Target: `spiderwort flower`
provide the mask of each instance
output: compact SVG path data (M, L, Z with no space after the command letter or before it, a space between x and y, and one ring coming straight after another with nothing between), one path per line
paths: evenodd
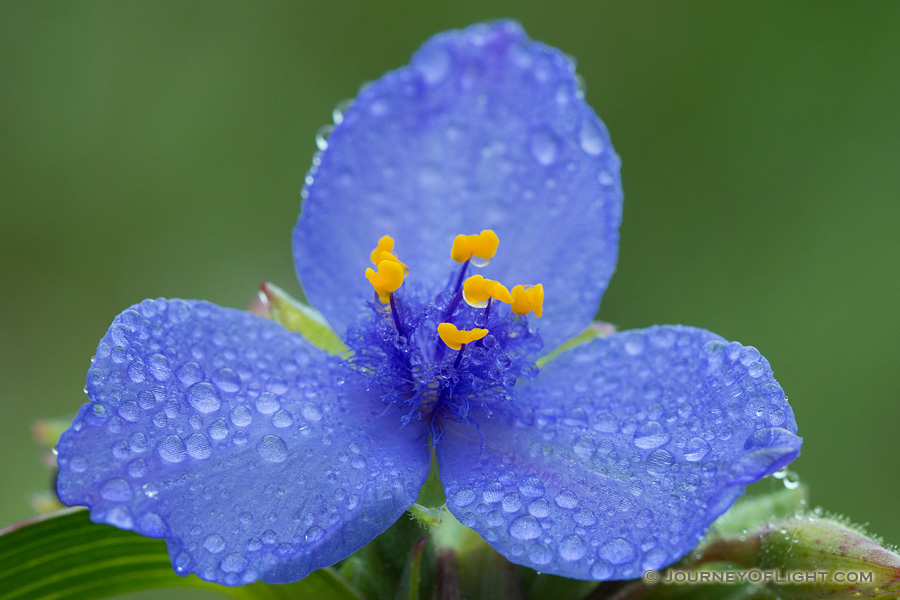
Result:
M406 66L367 86L341 118L307 178L293 244L296 268L306 294L351 349L342 356L330 355L271 321L201 301L147 300L119 314L101 341L87 378L88 401L59 442L59 496L65 503L88 505L93 519L166 540L176 572L233 585L259 580L286 583L344 558L385 530L412 505L429 471L430 444L435 449L449 510L512 562L578 579L628 579L681 558L749 483L776 470L798 455L800 441L791 409L767 362L757 351L695 327L669 326L617 333L570 348L537 369L535 360L588 327L615 267L621 208L619 164L604 127L578 90L572 63L559 51L528 39L517 23L501 22L441 34L428 41Z

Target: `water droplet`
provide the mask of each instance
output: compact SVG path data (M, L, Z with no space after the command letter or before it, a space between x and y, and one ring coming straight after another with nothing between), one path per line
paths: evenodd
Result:
M561 558L567 561L574 561L583 557L586 552L587 546L584 540L580 537L576 535L568 535L560 542L559 549L559 553Z
M494 482L487 485L482 492L482 497L485 503L496 503L501 501L502 497L502 485L498 482Z
M579 137L581 146L585 153L594 156L601 154L605 148L604 140L600 125L596 117L589 115L582 121Z
M164 355L156 353L148 357L147 362L147 366L151 376L158 381L163 382L167 381L171 375L171 370L168 359Z
M191 563L190 555L187 552L183 551L178 554L175 560L175 569L177 573L182 574L186 573L187 570Z
M616 417L609 412L606 412L599 415L595 418L593 426L595 430L606 433L613 433L618 431L618 423Z
M532 132L530 142L530 151L537 162L542 165L549 165L554 163L557 159L559 148L559 142L557 137L547 126L542 126Z
M322 413L321 408L317 405L313 403L305 403L301 408L301 414L307 421L314 422L319 422L322 418Z
M801 484L799 476L794 472L788 471L783 479L783 483L785 487L790 490L797 489Z
M334 127L326 124L320 127L316 134L315 140L317 146L319 150L323 151L327 149L328 145L328 139L333 131Z
M187 438L186 444L187 452L192 458L200 460L208 458L212 452L211 444L205 436L199 433L196 433Z
M636 528L643 528L647 526L652 520L652 512L647 509L643 509L638 512L634 519L634 524Z
M532 515L539 518L544 518L550 514L550 503L544 498L538 498L530 503L528 507L528 512Z
M558 506L562 508L569 509L575 508L579 502L574 492L567 490L563 490L556 496L555 501Z
M514 492L510 492L503 497L502 503L502 507L505 512L514 512L520 509L522 504L521 500L518 494Z
M204 373L201 367L195 362L188 362L177 369L176 376L186 387L192 385L204 379Z
M224 420L218 419L210 424L207 430L211 438L218 440L224 439L228 434L228 427Z
M212 379L217 388L224 393L234 393L240 390L240 378L236 372L228 367L217 370L213 375Z
M475 499L475 494L473 490L467 488L457 491L453 498L453 502L460 507L464 507L469 505L473 503Z
M265 435L257 445L257 450L261 457L269 462L280 463L287 459L287 448L285 443L280 437L273 435Z
M532 545L529 549L529 558L535 565L543 565L548 563L553 557L553 552L548 545L541 543Z
M543 484L539 478L535 477L528 477L519 485L519 489L522 494L527 497L538 497L543 495L545 490Z
M237 406L231 410L229 417L234 425L240 427L247 427L252 421L252 414L246 406Z
M321 539L324 534L324 530L318 526L314 525L305 531L305 540L306 544L311 544Z
M662 473L667 471L674 462L674 458L671 453L664 449L656 449L647 457L647 470L652 473Z
M576 523L585 527L589 527L594 525L597 523L597 519L593 512L587 508L582 508L577 510L573 514L573 519Z
M694 437L687 442L684 449L684 459L690 462L695 462L700 460L706 456L710 450L710 445L703 439L699 437Z
M82 472L86 471L88 464L86 458L82 456L74 456L70 461L70 466L73 472Z
M135 478L140 478L144 476L147 472L147 467L146 462L142 459L136 459L129 464L128 469L128 473L130 477Z
M113 502L126 502L131 500L132 496L131 488L126 480L121 478L116 478L107 481L101 489L100 496L106 500Z
M223 551L225 547L225 540L219 534L212 534L203 539L203 545L206 550L214 554Z
M591 578L598 580L607 580L613 575L614 569L607 563L602 561L598 561L591 567Z
M277 412L273 415L272 422L275 427L282 428L290 426L293 422L291 413L287 411L282 409Z
M434 85L440 82L445 77L448 72L450 64L450 57L447 49L442 46L434 45L428 47L417 53L413 58L412 65L422 76L425 81L428 85Z
M273 414L281 407L280 403L273 393L269 392L264 392L256 399L255 404L257 410L263 414Z
M190 386L186 393L186 399L194 409L202 413L210 413L219 409L221 405L219 393L215 386L207 382L198 382Z
M248 563L247 559L242 555L238 553L229 553L220 563L220 568L223 572L230 573L240 573L245 569Z
M634 548L628 541L623 538L615 538L608 541L600 547L598 552L601 557L613 565L621 565L632 561L635 557L635 552Z
M669 561L665 551L661 548L656 548L651 550L646 554L642 563L642 570L659 570Z
M589 459L594 453L596 449L596 442L589 436L579 436L576 440L573 446L573 452L578 456L584 459Z
M514 537L521 540L535 539L541 534L542 529L536 518L530 515L521 515L513 520L509 527L509 534Z
M165 460L169 462L176 463L181 462L186 457L186 449L184 443L179 436L173 434L168 436L161 441L157 447L159 455Z
M636 447L643 449L650 449L657 448L665 444L669 441L670 437L661 424L656 421L649 421L641 426L635 431L633 442Z

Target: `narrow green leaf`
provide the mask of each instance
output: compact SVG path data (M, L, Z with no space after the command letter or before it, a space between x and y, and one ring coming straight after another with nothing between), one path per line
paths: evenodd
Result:
M66 509L15 525L0 532L0 600L94 600L131 592L168 587L190 587L219 591L223 596L244 600L361 600L361 596L330 568L316 571L300 582L280 586L257 583L241 587L228 587L202 581L197 576L180 577L174 573L163 540L146 538L111 526L92 523L85 509Z
M262 285L261 292L265 303L271 314L271 318L288 329L299 333L314 345L333 354L344 352L347 348L330 327L322 315L316 310L308 305L293 298L283 290L267 282Z

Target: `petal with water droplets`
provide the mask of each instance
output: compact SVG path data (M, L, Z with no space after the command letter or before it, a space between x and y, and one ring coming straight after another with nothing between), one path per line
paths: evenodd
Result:
M87 377L89 399L59 442L59 494L64 503L89 505L92 519L166 540L176 571L232 586L260 579L274 583L293 581L349 555L389 526L413 503L430 467L426 432L417 421L401 427L399 416L366 390L366 383L331 356L273 322L243 312L196 301L148 300L120 314L100 343Z
M426 42L407 66L389 73L362 90L333 131L307 179L301 214L294 232L293 245L296 270L311 302L341 334L358 314L361 302L370 298L372 291L363 275L371 252L382 235L394 236L397 257L410 266L409 285L422 285L432 294L444 286L456 265L450 259L450 246L456 234L472 234L491 227L500 237L500 248L483 275L506 284L544 284L544 316L533 323L540 328L548 352L589 325L615 267L622 200L618 160L605 128L579 92L572 62L558 50L529 39L517 24L504 21L441 34Z
M477 418L478 428L446 419L443 437L436 447L450 511L511 561L553 574L582 579L631 579L674 562L695 547L704 530L742 493L745 485L777 470L798 455L800 444L793 413L766 360L753 348L727 342L706 330L677 326L623 332L569 349L548 363L536 378L518 385L516 400L490 418Z

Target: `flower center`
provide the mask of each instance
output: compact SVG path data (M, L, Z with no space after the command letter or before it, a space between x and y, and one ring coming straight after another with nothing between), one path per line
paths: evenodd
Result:
M467 421L471 410L480 409L489 414L499 405L513 400L516 380L536 374L535 360L542 345L540 337L529 325L528 314L542 315L543 289L541 285L515 285L511 291L501 283L478 275L466 276L470 267L486 267L497 251L499 240L494 231L486 230L476 235L458 235L452 243L451 257L459 266L450 274L448 286L436 296L431 296L415 280L415 273L394 254L394 239L383 236L369 256L375 268L367 268L365 275L375 291L367 313L349 328L347 343L351 351L346 359L348 366L369 376L369 387L380 392L385 402L405 405L403 425L413 419L430 418L433 438L441 437L436 417Z

